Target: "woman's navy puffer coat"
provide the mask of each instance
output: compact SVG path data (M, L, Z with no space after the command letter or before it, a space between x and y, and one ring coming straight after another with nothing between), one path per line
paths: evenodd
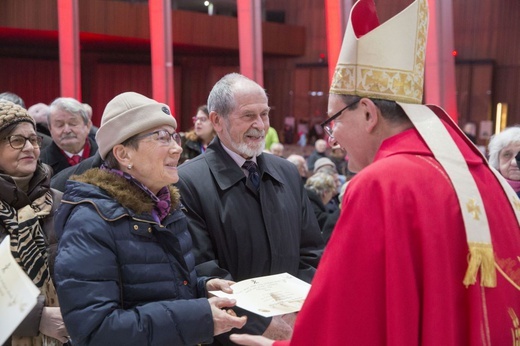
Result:
M192 242L187 226L186 218L180 208L179 195L176 188L170 187L172 206L170 214L159 225L152 217L153 202L143 191L123 178L96 168L70 180L55 219L56 231L60 239L55 268L55 276L60 304L65 323L74 345L191 345L211 342L214 329L210 305L205 297L204 285L207 278L197 278L194 268L195 262L191 252Z

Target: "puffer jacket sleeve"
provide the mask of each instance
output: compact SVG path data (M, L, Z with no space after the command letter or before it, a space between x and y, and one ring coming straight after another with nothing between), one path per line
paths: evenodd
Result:
M113 344L124 345L190 345L211 342L214 329L210 305L206 299L174 300L147 302L130 309L124 309L121 305L117 249L113 235L114 223L103 220L96 211L95 206L85 203L73 208L63 229L58 231L61 235L55 269L58 295L64 320L74 345L109 345Z

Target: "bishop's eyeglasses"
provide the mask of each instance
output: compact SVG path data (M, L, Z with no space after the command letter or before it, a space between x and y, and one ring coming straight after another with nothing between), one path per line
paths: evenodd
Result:
M323 122L322 121L321 126L325 131L329 137L333 137L332 133L334 128L334 120L340 116L344 111L353 106L361 100L362 99L358 99L353 102L347 105L339 111Z

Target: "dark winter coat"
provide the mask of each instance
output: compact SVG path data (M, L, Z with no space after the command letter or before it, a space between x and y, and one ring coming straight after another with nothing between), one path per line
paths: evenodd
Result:
M60 148L55 144L57 143L53 142L42 150L40 156L41 161L47 164L52 168L53 172L52 174L55 175L64 169L71 167L65 154L61 152ZM98 149L96 142L89 137L88 139L90 144L90 157L96 153Z
M257 157L261 180L258 196L246 186L246 176L242 170L223 148L219 139L215 138L208 147L204 155L199 156L179 166L179 181L177 185L180 189L183 202L187 210L188 224L194 243L194 251L199 275L226 275L236 281L254 277L287 272L304 280L310 282L314 275L323 250L323 242L315 216L295 165L282 158L266 153ZM241 332L247 331L262 334L270 320L260 319L256 316L249 316L248 322Z
M198 139L194 131L190 131L181 137L182 142L181 145L183 149L179 163L183 163L184 161L192 159L196 157L202 153L201 144Z
M96 154L82 161L75 165L64 169L57 174L53 175L51 179L51 187L57 190L64 192L68 179L73 175L79 175L92 168L99 168L103 162L98 151Z
M306 161L307 162L308 170L311 172L313 172L315 163L318 159L328 157L325 152L321 153L314 150L309 156Z
M60 241L55 267L57 288L64 320L74 345L191 345L206 342L211 342L214 328L210 306L207 299L195 299L205 296L205 278L197 278L194 267L195 263L191 250L192 243L184 214L179 207L179 195L176 188L170 188L173 209L159 225L152 217L153 201L143 191L123 178L111 173L95 168L73 178L67 185L62 204L56 216L56 228Z
M320 196L310 189L306 189L308 196L310 200L319 225L321 230L322 236L325 242L328 242L337 221L339 217L340 211L339 206L332 211L328 210L321 200Z

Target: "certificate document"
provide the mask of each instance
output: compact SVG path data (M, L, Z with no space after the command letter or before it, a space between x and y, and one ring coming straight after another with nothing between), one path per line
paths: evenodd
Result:
M208 292L216 296L231 298L237 301L237 306L262 316L268 317L300 311L311 285L287 273L267 276L254 278L241 281L231 286L233 290L233 294L228 294L221 291L214 291Z
M8 235L0 245L0 340L0 346L4 343L36 304L40 291L17 263L11 253L10 248L10 239Z

